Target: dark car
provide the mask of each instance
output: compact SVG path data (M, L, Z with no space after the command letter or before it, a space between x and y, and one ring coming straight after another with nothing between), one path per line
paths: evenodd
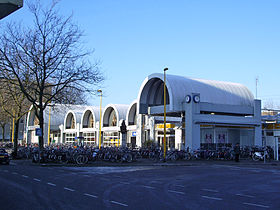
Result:
M0 149L0 163L6 163L8 165L10 161L9 156L5 149L1 148Z

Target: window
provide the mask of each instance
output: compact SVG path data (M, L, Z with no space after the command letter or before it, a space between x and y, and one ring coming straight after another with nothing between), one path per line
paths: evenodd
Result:
M116 115L115 110L112 110L109 117L109 126L116 126L117 124L117 119Z
M75 142L75 138L76 134L74 133L66 133L66 140L65 138L67 144L68 143L74 143Z
M104 136L103 145L106 146L118 146L120 145L120 141L119 134L118 132L104 132Z
M83 133L84 141L86 144L95 145L96 144L96 140L95 133L93 132L86 132L88 133Z

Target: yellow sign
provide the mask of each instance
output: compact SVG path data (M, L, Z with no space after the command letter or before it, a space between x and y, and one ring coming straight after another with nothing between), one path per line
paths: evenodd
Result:
M262 125L262 129L272 130L275 129L280 129L280 124L278 123L271 123L269 124L264 124Z
M166 124L166 128L175 128L175 124L167 123ZM164 124L157 124L157 128L159 128L163 129L164 128Z
M120 146L120 139L110 139L110 143L115 145L116 146Z

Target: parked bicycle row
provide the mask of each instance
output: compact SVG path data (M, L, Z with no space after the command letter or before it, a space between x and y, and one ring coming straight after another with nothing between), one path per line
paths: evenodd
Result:
M54 145L47 147L40 151L36 145L30 145L32 146L18 147L17 158L32 159L33 162L64 163L80 164L85 164L89 162L100 161L115 162L119 163L124 162L130 163L142 159L148 159L154 161L166 161L189 160L233 160L235 154L233 148L228 147L220 148L216 150L199 149L194 151L184 150L167 150L165 159L162 147L152 147L132 149L121 147L107 147L98 149L98 147L65 145ZM240 150L240 158L244 159L263 160L265 156L268 161L274 158L274 150L270 147L242 147Z

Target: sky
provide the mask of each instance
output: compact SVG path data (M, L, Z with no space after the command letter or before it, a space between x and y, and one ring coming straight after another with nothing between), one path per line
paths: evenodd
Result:
M73 19L85 33L85 43L88 48L95 50L91 58L92 62L101 61L100 67L106 79L102 85L103 95L103 107L109 104L131 104L137 97L142 83L147 76L153 73L163 73L163 69L168 67L168 74L179 75L188 77L240 83L248 87L255 97L262 100L262 106L270 108L280 108L280 81L280 0L274 0L80 0L61 0L59 4L60 14L67 16L73 13ZM7 22L16 20L29 21L28 9L27 5L0 21ZM89 104L99 106L99 97L97 96L89 99ZM258 79L256 92L256 78Z

